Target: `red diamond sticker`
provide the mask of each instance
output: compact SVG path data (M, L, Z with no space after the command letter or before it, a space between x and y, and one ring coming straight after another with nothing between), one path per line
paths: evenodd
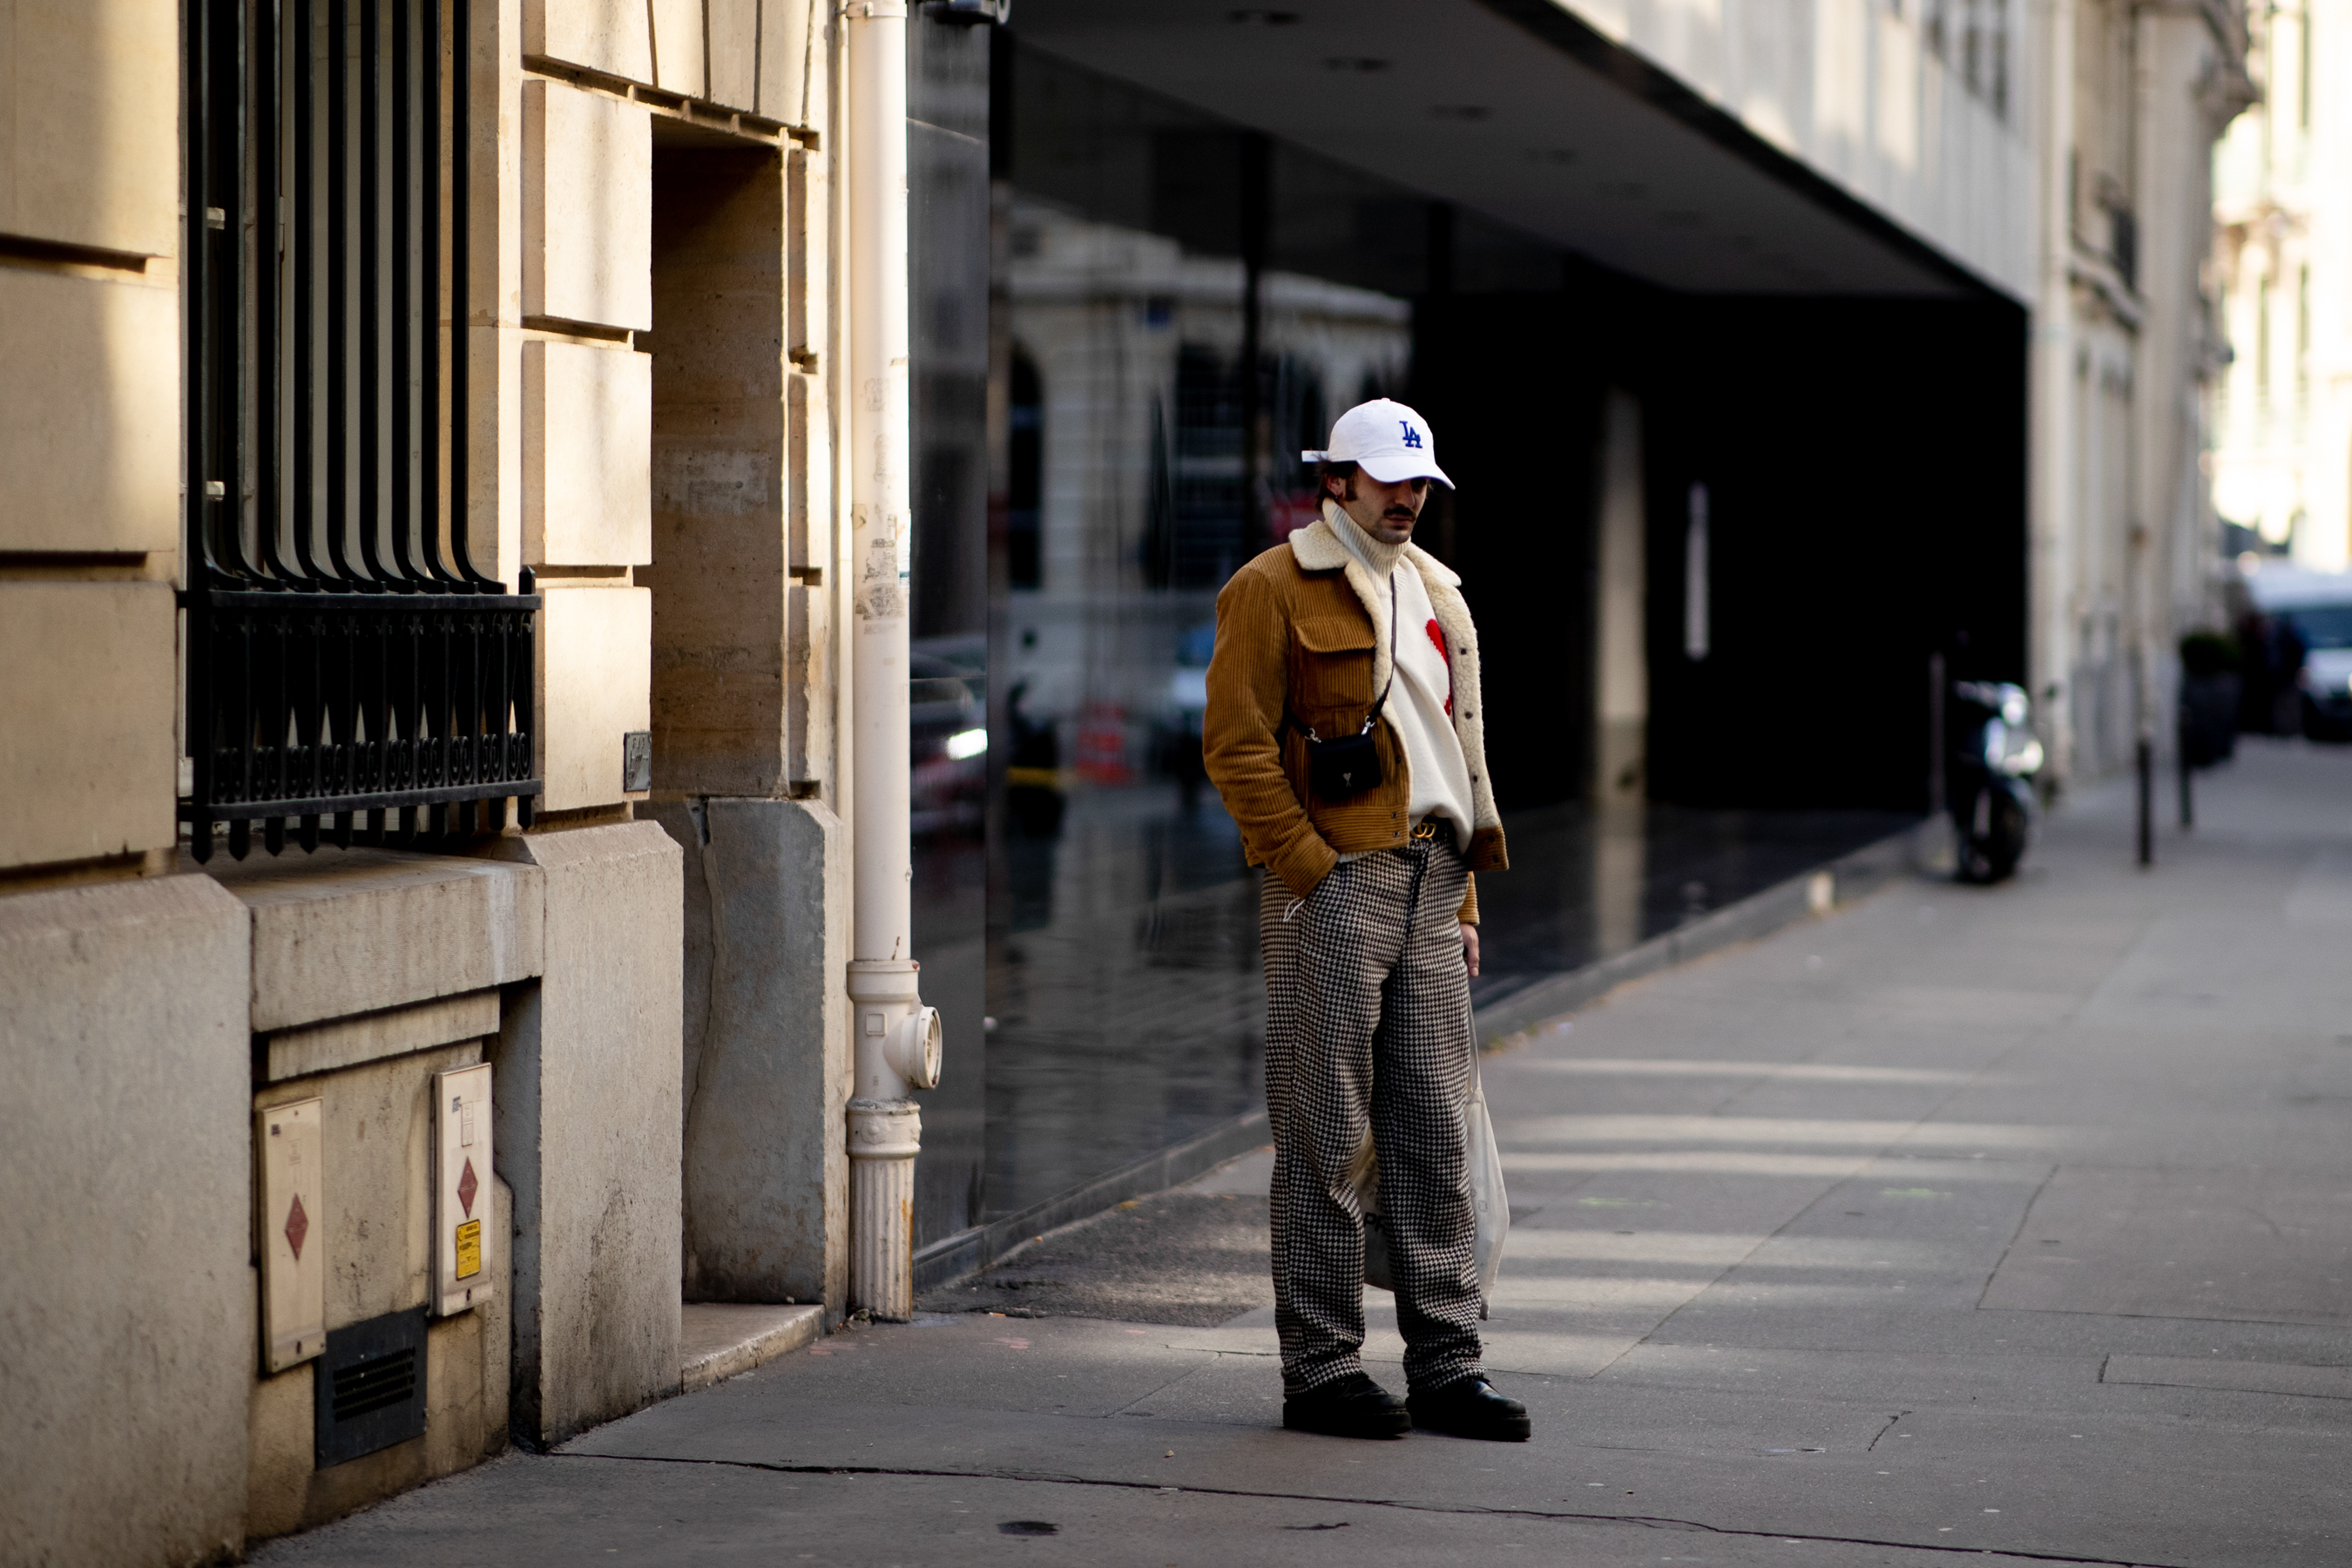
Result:
M462 1172L456 1189L466 1215L470 1218L472 1203L478 1190L478 1181L468 1156L464 1162Z
M298 1192L293 1199L285 1223L284 1231L298 1263L309 1225L306 1211Z

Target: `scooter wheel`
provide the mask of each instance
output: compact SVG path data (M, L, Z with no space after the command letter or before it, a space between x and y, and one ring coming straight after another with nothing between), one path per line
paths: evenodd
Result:
M1990 881L2003 879L2013 873L2026 847L2030 822L2023 805L2005 792L1996 795L1992 803L1991 829L1983 845Z

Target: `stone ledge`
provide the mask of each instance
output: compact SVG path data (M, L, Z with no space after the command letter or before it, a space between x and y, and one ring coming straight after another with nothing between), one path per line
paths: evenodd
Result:
M499 993L491 989L268 1035L263 1075L271 1083L322 1073L440 1046L497 1036L500 1023Z
M688 1303L682 1306L680 1336L681 1391L691 1394L811 1344L822 1332L824 1310L820 1305L753 1305L725 1303Z
M384 849L322 847L314 853L256 857L243 863L216 860L202 869L246 903L252 914L251 1029L265 1034L493 987L539 974L543 967L543 875L534 867ZM184 868L197 869L182 850Z

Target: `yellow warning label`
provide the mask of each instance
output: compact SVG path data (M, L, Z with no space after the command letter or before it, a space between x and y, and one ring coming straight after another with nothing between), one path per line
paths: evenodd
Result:
M473 1218L459 1225L455 1233L457 1266L456 1277L461 1279L473 1277L481 1271L481 1239L482 1221Z

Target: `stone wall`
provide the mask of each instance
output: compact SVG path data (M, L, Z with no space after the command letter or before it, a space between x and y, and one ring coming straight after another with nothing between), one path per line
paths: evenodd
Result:
M8 476L8 502L0 508L0 552L12 562L0 584L0 658L14 676L0 697L0 732L42 739L0 752L0 870L111 860L128 865L167 851L173 838L173 580L179 527L178 11L172 0L9 0L0 6L0 473Z
M321 1101L321 1204L308 1243L325 1251L325 1330L333 1331L431 1301L433 1075L483 1060L500 1026L502 991L534 984L544 968L545 876L537 867L463 858L328 847L315 853L215 861L207 879L236 895L249 923L247 1104L232 1134L248 1165L253 1111L312 1098ZM499 1453L507 1443L512 1287L509 1247L491 1247L489 1300L427 1328L425 1436L322 1468L314 1464L314 1360L272 1374L259 1369L254 1343L240 1347L248 1400L245 1533L257 1538L317 1524ZM504 1184L492 1180L492 1229L515 1217ZM526 1086L494 1081L493 1107Z
M474 7L469 468L475 563L512 584L530 565L545 595L537 670L541 831L480 839L456 855L330 848L195 866L175 844L180 693L173 589L182 529L182 6L161 0L0 0L0 657L11 672L0 731L38 740L0 758L0 1153L10 1193L0 1285L0 1557L68 1565L212 1561L479 1461L509 1440L547 1444L678 1389L685 898L679 842L630 811L647 797L623 771L624 736L651 729L653 502L652 174L655 137L727 132L763 173L767 365L738 423L768 430L756 509L769 530L771 754L761 793L830 777L830 704L790 682L829 683L830 506L822 158L789 129L824 121L822 13L807 0L516 0ZM710 1146L739 1150L752 1262L712 1258L738 1296L841 1301L843 1025L838 984L845 837L825 803L814 798L724 816L727 867L694 866L702 892L760 868L770 903L728 917L747 938L793 944L787 964L740 943L724 950L721 988L783 1034L782 1074ZM314 1362L263 1372L254 1113L289 1100L320 1100L328 1331L429 1300L432 1075L480 1059L495 1068L490 1299L428 1326L425 1436L321 1470L314 1462ZM818 219L814 250L786 211Z
M834 1315L844 1309L847 1282L845 1110L851 1075L845 985L850 840L841 823L821 804L711 798L649 808L684 850L684 1292L692 1301L823 1302Z
M0 898L0 1540L8 1559L64 1567L187 1563L236 1551L244 1537L247 1405L257 1340L250 1273L248 916L239 902L207 878L171 877Z
M499 1169L515 1192L512 1424L519 1437L549 1444L677 1390L679 1375L680 853L655 823L630 823L505 839L496 848L543 873L547 964L544 979L509 990L494 1062L500 1090L495 1104Z

